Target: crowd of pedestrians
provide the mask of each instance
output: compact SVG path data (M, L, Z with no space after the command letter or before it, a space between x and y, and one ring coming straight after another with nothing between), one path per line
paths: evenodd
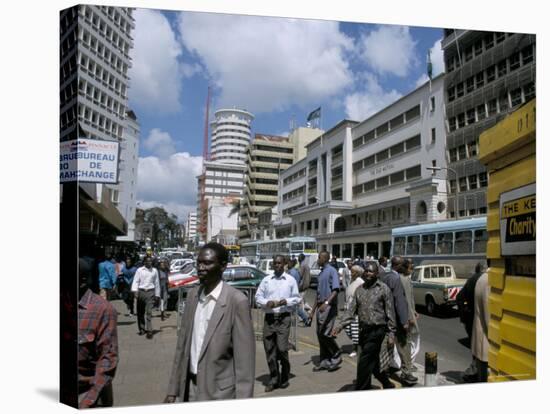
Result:
M414 361L419 349L420 333L411 282L412 261L398 256L388 259L348 261L341 283L337 267L327 251L318 255L319 272L314 303L306 304L305 295L311 283L311 272L305 256L290 258L279 255L273 258L274 273L265 277L256 290L255 302L264 313L262 340L269 373L265 392L288 387L290 379L289 339L292 313L296 312L304 326L310 326L314 320L319 349L319 361L313 368L314 372L339 370L342 361L342 350L335 339L344 328L353 346L349 356L358 357L355 390L371 390L373 374L384 388L395 388L389 376L400 370L399 380L405 387L417 384ZM256 347L249 300L242 292L224 283L222 275L229 262L228 251L221 244L209 243L201 247L196 264L199 284L188 293L165 402L186 401L252 397L255 379L255 363ZM80 273L81 299L79 305L79 338L87 338L79 342L79 403L81 407L110 406L113 400L112 383L118 360L117 313L108 300L119 297L127 306L127 316L137 317L138 334L153 338L152 311L155 306L159 308L162 320L166 317L168 262L147 255L138 263L130 257L124 260L107 257L98 263L99 296L90 291L91 268L88 261L81 259ZM487 273L479 267L475 276L467 283L459 300L461 315L472 344L473 362L464 379L487 380ZM338 315L338 297L341 289L346 291L342 314Z

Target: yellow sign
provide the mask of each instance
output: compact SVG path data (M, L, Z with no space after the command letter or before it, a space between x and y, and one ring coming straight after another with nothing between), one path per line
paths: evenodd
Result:
M502 206L501 214L501 218L508 218L530 213L536 212L536 196L534 195L529 196L506 202Z

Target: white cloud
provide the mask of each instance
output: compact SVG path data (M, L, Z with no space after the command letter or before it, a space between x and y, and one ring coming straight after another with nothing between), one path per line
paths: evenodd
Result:
M444 62L444 58L443 51L441 45L441 39L438 39L430 49L430 56L432 64L432 78L433 78L445 71ZM427 73L423 73L418 79L415 86L418 88L419 87L429 80Z
M364 88L345 97L345 104L346 114L349 119L360 121L365 119L394 102L402 96L399 92L394 89L390 91L385 91L379 83L375 75L366 73L364 76Z
M130 105L136 108L162 113L175 113L181 108L180 99L181 84L184 77L194 73L186 66L182 66L178 60L182 52L182 47L178 42L167 18L160 11L137 8L134 13L135 23L135 31L131 34L134 38L134 46L130 53L132 57L132 66L129 71L130 82L129 89L129 95Z
M196 209L197 193L197 181L195 177L202 172L202 156L191 156L187 151L173 154L165 159L154 156L140 157L138 172L138 199L142 207L147 206L160 205L177 215L180 221L184 220L187 212Z
M353 81L346 57L353 46L353 41L339 30L338 22L319 21L182 12L179 17L180 36L185 47L200 58L221 94L217 103L220 107L224 106L245 108L255 113L286 109L294 104L303 107L316 104L339 93Z
M361 54L366 64L370 66L375 72L381 75L390 74L401 77L407 76L409 72L418 62L415 52L416 43L409 32L409 28L404 26L397 26L383 25L363 36L360 41L361 47Z
M167 158L176 152L174 143L172 138L169 133L165 132L157 128L153 128L150 132L148 137L143 141L143 146L153 154L163 159Z

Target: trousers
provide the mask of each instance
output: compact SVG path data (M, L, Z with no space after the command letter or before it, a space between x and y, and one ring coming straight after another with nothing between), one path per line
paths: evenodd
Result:
M361 325L359 333L359 338L360 354L357 366L357 371L356 390L366 390L371 389L372 373L383 384L386 380L385 375L380 373L380 358L379 358L381 347L385 335L386 325Z
M288 381L290 372L289 354L288 354L291 319L290 314L286 313L277 317L272 314L266 314L265 317L263 331L263 342L270 374L270 384L275 385L279 385Z
M154 297L154 288L148 291L138 290L137 303L137 313L138 327L140 331L144 330L148 332L152 332L152 313Z

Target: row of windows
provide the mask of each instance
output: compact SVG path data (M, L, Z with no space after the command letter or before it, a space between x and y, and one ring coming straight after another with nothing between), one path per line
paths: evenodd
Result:
M259 144L255 144L252 146L252 150L260 150L272 152L276 151L277 152L282 153L293 154L293 148L278 147L268 146Z
M302 186L298 188L289 192L285 193L282 198L284 202L289 201L298 197L302 196L305 192L305 186Z
M105 87L118 94L125 99L126 97L126 84L109 71L102 65L97 63L86 55L79 53L79 57L78 59L81 69L99 82L101 82Z
M304 207L304 205L303 203L296 206L291 207L287 209L284 209L282 213L284 218L288 216L300 208Z
M535 98L535 84L531 82L521 87L517 88L509 92L505 91L501 94L499 98L495 98L474 108L471 108L464 112L450 118L448 121L449 132L471 125L495 114L505 112L509 109Z
M401 221L406 218L408 218L408 206L392 206L394 207L375 210L369 212L354 214L346 218L346 223L352 226L356 226L369 225L375 225L379 223L385 223L389 221Z
M118 7L100 6L100 8L107 17L122 31L126 33L130 33L132 29L131 21L133 21L132 12L130 8ZM94 12L90 6L81 6L81 11L87 19L93 21ZM123 16L125 13L127 17Z
M306 169L304 168L302 169L288 177L283 180L283 185L287 185L306 175Z
M469 61L474 57L481 55L484 49L487 50L491 49L494 45L504 41L506 37L506 33L502 32L491 32L486 34L483 38L477 40L472 44L464 47L459 51L460 55L454 55L449 57L446 62L446 72L449 73L454 70L459 68L461 60L465 62ZM508 33L508 36L512 36L514 33Z
M333 200L337 200L341 201L343 198L343 193L342 188L338 188L340 189L333 190L331 193L331 199Z
M92 11L90 7L85 7L84 15L87 21L96 29L110 42L127 56L128 56L130 49L130 43L126 41L113 30L108 23L97 14ZM119 13L115 12L118 19L114 21L124 33L130 34L132 28L130 23L125 19L121 18Z
M212 154L212 158L213 160L220 159L220 158L234 160L243 161L243 158L230 156L226 156L222 154Z
M120 58L94 36L90 34L87 30L82 30L80 35L80 39L83 45L87 47L101 59L108 64L114 69L120 73L125 76L127 75L128 65L124 60Z
M259 156L252 156L252 161L265 162L279 164L286 164L290 165L294 163L292 159L280 158L273 157Z
M247 135L249 135L249 129L247 126L246 130L241 130L229 128L223 128L220 126L218 126L215 131L216 132L213 133L218 134L224 133L222 134L231 133L239 133ZM241 138L243 137L238 137Z
M106 110L115 114L122 118L125 116L126 107L118 101L110 96L110 95L81 78L79 81L79 92L94 103L99 106Z
M471 230L420 235L395 237L393 241L393 255L439 255L460 254L485 253L488 237L486 229Z
M242 150L235 150L222 148L218 148L216 149L212 149L212 153L213 155L215 154L219 156L223 156L221 155L225 153L230 153L241 154L242 156L243 157L238 159L244 159L245 157L245 155Z
M222 142L216 143L218 142L213 142L210 149L219 151L222 150L221 146L234 147L240 147L244 149L246 149L248 145L243 144L233 143ZM239 152L243 153L244 156L245 151L241 150Z
M250 170L253 172L264 173L275 174L279 174L280 170L275 168L256 167L254 167Z
M249 128L249 125L248 120L242 119L242 122L236 123L238 122L231 122L221 121L223 122L217 121L216 124L218 127L228 125L238 126L242 127Z
M482 215L486 215L487 213L487 207L485 206L481 206L483 207L469 209L467 210L461 209L463 210L459 210L459 217L476 216ZM453 218L455 217L455 213L454 211L450 211L450 217Z
M465 192L470 190L474 190L479 188L483 188L487 187L487 172L482 172L478 174L469 175L468 177L459 177L459 192ZM454 180L449 180L450 192L451 194L457 192L456 183L456 179L452 179Z
M397 128L411 121L420 116L420 105L418 105L382 124L376 128L357 138L353 140L353 148L354 150L386 134L392 130Z
M508 74L533 61L534 57L534 45L528 45L520 51L514 53L507 58L505 58L496 64L492 65L461 82L447 89L448 102L452 102L457 98L459 98L496 80L504 77Z
M123 126L85 105L79 102L78 109L78 117L86 122L91 124L102 132L109 134L117 138L122 137L123 131Z
M273 196L277 196L278 195L278 191L276 190L268 190L260 189L256 189L252 191L254 192L253 193L257 195Z
M421 166L418 165L413 167L403 170L357 185L353 187L353 196L378 190L396 184L418 178L421 176Z
M475 140L466 145L462 145L448 150L448 158L451 163L470 158L477 158L478 150L478 144Z
M354 163L352 167L354 172L366 168L368 168L380 162L385 161L399 155L418 148L421 146L421 135L419 134L413 137L396 144L377 153L367 157Z

